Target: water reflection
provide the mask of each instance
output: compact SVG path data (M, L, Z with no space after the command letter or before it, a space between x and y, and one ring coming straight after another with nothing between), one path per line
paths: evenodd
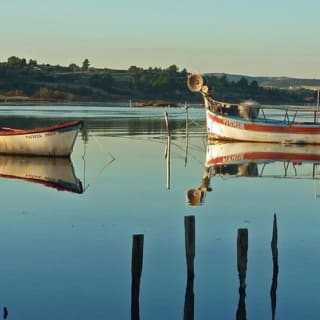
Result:
M205 127L189 121L189 144L184 116L180 121L170 119L171 134L169 144L162 111L157 119L152 119L150 127L147 119L85 119L86 126L78 139L72 158L77 173L83 165L82 155L85 148L86 170L82 182L91 187L81 196L70 196L40 187L34 193L28 182L19 183L16 189L4 187L2 196L3 212L1 216L1 252L4 259L1 265L3 306L8 306L9 318L31 318L36 313L47 319L57 319L62 314L69 319L125 319L129 318L162 319L205 319L266 318L304 318L306 311L308 320L317 318L317 267L319 260L317 245L319 241L319 201L298 201L290 202L295 181L283 181L290 189L284 189L285 197L278 197L273 179L259 181L259 177L294 177L307 165L305 172L317 178L317 171L311 163L293 159L288 166L287 156L282 156L281 162L270 159L255 159L242 157L236 143L225 143L223 148L230 148L230 152L215 152L226 156L219 163L212 153L223 146L207 145L202 135ZM245 275L246 289L239 292L240 282L237 266L237 228L248 227L250 245L248 249L248 269ZM279 221L288 221L281 225L281 271L280 278L277 251L270 252L273 210L279 211ZM206 204L198 208L184 206L185 187L196 186ZM165 188L166 163L164 159L164 148L166 143L171 146L171 172L168 166L169 190ZM132 245L132 234L145 233L145 250L138 244ZM194 213L194 227L186 226L186 217ZM15 200L22 194L31 200L21 204ZM305 147L297 147L297 153L306 157ZM297 192L302 192L301 186L310 182L299 181ZM242 200L254 192L257 197L250 197L250 202ZM290 290L294 278L294 285L305 290ZM294 251L298 249L302 256L298 260ZM287 153L291 148L280 146ZM37 291L29 289L39 284ZM4 186L11 184L1 179ZM251 151L247 142L245 151ZM40 119L40 126L47 120ZM208 164L204 162L206 158L208 152ZM217 163L209 163L213 158ZM107 171L99 174L107 166ZM17 300L17 295L25 298Z
M320 163L320 151L318 147L314 145L289 145L266 143L245 143L237 142L221 143L207 144L205 169L200 186L187 190L187 200L190 205L198 205L203 204L206 193L212 190L210 186L210 182L213 177L222 177L226 178L245 177L273 178L302 179L319 179L320 175L319 167Z
M71 159L58 157L40 157L18 156L14 156L0 155L0 178L17 179L40 184L44 186L54 188L60 191L67 191L75 193L82 193L83 189L82 182L76 177Z

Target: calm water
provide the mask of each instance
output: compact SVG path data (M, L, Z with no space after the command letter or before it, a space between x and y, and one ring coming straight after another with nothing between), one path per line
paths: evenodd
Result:
M46 125L61 120L82 118L86 124L84 130L79 134L68 170L81 180L85 192L77 193L60 190L26 180L1 178L0 254L0 307L9 309L8 319L94 319L129 319L138 313L138 305L141 319L238 319L272 319L272 300L276 319L319 319L319 312L320 216L320 182L306 177L317 173L312 164L297 160L287 168L285 163L268 161L268 165L255 164L250 174L239 175L237 166L214 175L211 169L209 178L212 191L203 193L202 205L194 206L187 203L187 190L201 188L205 171L207 151L203 110L189 109L188 136L186 132L186 114L184 109L130 109L123 106L88 107L2 107L0 109L0 125L31 127L35 125ZM237 233L240 228L248 229L248 242L245 297L239 294L239 276L237 266ZM132 255L133 237L136 233L144 235L143 260L138 304L136 287L132 285ZM194 280L187 274L185 218L194 215L195 236L187 239L191 249L194 242ZM274 212L277 216L279 274L274 273L271 245ZM169 150L163 111L168 112L171 135ZM6 173L1 164L10 162L0 157L1 175ZM232 153L245 164L238 150ZM32 163L24 169L31 176ZM301 170L303 179L296 179ZM302 148L300 154L305 154L306 150Z

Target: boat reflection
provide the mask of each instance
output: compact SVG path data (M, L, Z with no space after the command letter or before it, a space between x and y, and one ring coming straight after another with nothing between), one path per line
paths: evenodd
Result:
M80 194L83 193L83 187L81 181L76 177L71 159L59 157L41 157L19 156L9 156L1 155L0 158L0 178L19 179L30 182L42 184L44 186L54 188L60 191L67 191Z
M187 190L187 200L189 205L194 206L203 204L206 193L211 191L210 182L211 178L216 177L232 178L239 177L279 178L308 179L320 179L320 173L318 169L320 165L320 151L317 145L290 145L267 143L231 142L218 143L208 144L207 147L205 169L200 186Z

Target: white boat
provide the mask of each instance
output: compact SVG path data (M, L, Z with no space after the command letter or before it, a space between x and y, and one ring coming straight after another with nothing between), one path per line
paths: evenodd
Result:
M295 144L320 144L320 122L318 121L319 105L312 108L308 107L303 107L289 106L283 107L263 106L253 101L247 101L240 103L232 103L217 101L210 96L211 90L204 84L201 75L195 74L188 77L188 86L191 91L196 92L200 92L203 97L206 111L206 118L208 137L214 139L259 142L265 142ZM308 121L304 120L309 117Z
M67 157L71 154L78 132L82 126L82 121L69 121L71 122L60 123L47 127L41 128L25 129L21 129L1 127L0 130L0 154L7 154L41 156L60 156Z
M60 191L67 191L80 194L83 193L83 187L81 181L76 177L71 159L67 157L44 157L20 156L0 155L0 178L17 179L33 183L37 183L47 187L55 188Z

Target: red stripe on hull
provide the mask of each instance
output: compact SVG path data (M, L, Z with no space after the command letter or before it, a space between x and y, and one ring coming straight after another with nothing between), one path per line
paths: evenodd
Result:
M320 155L316 155L312 154L309 155L305 154L293 154L283 153L285 154L279 153L266 153L254 152L252 153L237 154L233 154L222 156L216 157L207 161L207 165L220 164L224 163L237 162L245 160L250 160L254 161L261 160L278 160L282 161L286 160L289 161L298 160L303 161L320 162Z
M233 118L229 118L217 116L209 111L207 115L211 121L221 124L228 127L246 131L258 131L267 132L282 133L315 134L320 134L320 126L310 125L304 125L300 124L294 125L276 125L262 124L250 123L242 121L238 121Z

